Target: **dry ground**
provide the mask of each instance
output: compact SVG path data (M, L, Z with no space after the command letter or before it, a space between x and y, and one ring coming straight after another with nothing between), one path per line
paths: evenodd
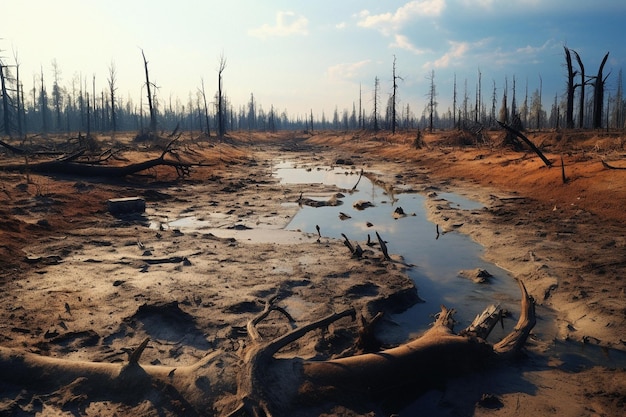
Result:
M607 169L600 161L626 167L622 135L597 132L552 132L528 134L555 164L548 169L535 154L497 146L501 133L492 131L488 140L477 146L471 136L455 131L424 135L425 147L414 149L413 134L331 133L312 134L233 134L227 143L184 140L178 151L184 158L207 165L192 169L191 178L178 179L173 169L164 166L147 172L149 176L110 180L0 172L0 345L53 356L100 361L123 361L125 348L134 347L148 334L153 340L142 360L170 365L190 363L216 349L236 353L246 339L243 326L271 294L279 294L296 320L304 323L351 304L368 311L396 294L412 288L401 267L351 259L341 242L280 231L297 209L293 204L302 191L319 193L333 190L279 185L271 174L272 161L281 155L310 164L328 165L340 158L352 160L356 168L380 172L380 180L392 187L409 187L422 192L437 190L458 192L484 203L484 210L463 211L429 199L430 219L444 228L453 223L486 248L485 257L522 279L548 316L529 346L528 356L522 363L460 378L421 397L416 406L430 415L497 415L618 416L626 406L626 370L584 364L578 355L569 361L551 354L555 340L626 350L626 212L626 170ZM0 385L2 410L12 413L59 415L64 404ZM181 411L173 405L147 401L131 405L92 400L79 414L177 415ZM316 358L345 348L355 327L347 322L325 343L309 339L285 353ZM145 218L115 218L107 212L106 199L127 196L144 196L153 225ZM182 215L194 215L207 223L206 230L183 234L168 223ZM158 155L161 151L141 146L117 154L119 164ZM228 410L234 375L225 367L223 395L216 399L215 413ZM370 415L368 411L331 408L310 410L310 414ZM483 394L493 394L500 402L494 407L476 405ZM128 141L101 138L101 147L127 147ZM19 160L7 154L1 161ZM563 182L561 156L566 178Z

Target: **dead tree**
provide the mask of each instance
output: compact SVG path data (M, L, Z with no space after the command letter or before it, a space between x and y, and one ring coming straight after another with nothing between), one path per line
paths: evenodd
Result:
M218 88L217 107L218 129L218 133L219 137L223 137L226 133L226 129L225 100L223 90L223 73L226 67L226 59L222 54L218 67Z
M403 80L401 77L396 75L396 58L394 54L392 76L393 80L392 105L392 113L391 118L392 134L396 134L396 130L397 118L396 114L397 96L397 89L398 87L397 80Z
M206 127L206 133L207 137L211 137L210 129L210 125L208 107L206 96L205 88L203 79L201 79L201 88L200 92L202 96L204 108L204 115Z
M602 118L604 99L604 94L605 84L606 80L610 74L605 77L603 75L603 69L605 65L608 58L609 52L607 52L602 61L599 67L597 75L593 78L592 85L594 86L593 109L593 128L598 129L602 127Z
M567 69L568 74L567 78L566 95L566 126L569 130L574 127L573 114L575 83L574 85L574 78L576 75L576 71L573 70L571 55L569 48L564 46Z
M580 74L580 80L581 78L580 84L578 84L574 87L580 87L579 100L579 107L578 128L582 129L584 125L584 117L585 95L585 86L588 82L585 78L585 69L582 61L579 54L575 51L573 51L576 57L579 66Z
M433 326L420 337L399 346L382 351L324 360L306 360L297 357L278 359L274 357L278 351L316 329L324 329L343 318L356 318L355 308L349 308L288 332L265 343L257 327L273 310L284 315L293 327L296 322L287 312L274 304L274 298L269 299L263 311L249 321L246 329L252 343L240 351L240 361L220 351L210 353L193 365L181 366L140 365L140 358L149 341L145 339L138 348L129 351L127 363L115 363L76 361L38 355L23 350L0 347L0 367L3 371L3 383L18 385L24 394L27 390L45 394L40 397L66 405L80 403L86 408L93 399L137 403L143 399L170 398L165 404L179 404L178 414L197 415L215 414L233 416L277 416L290 415L304 404L333 402L343 404L355 401L359 404L372 404L403 387L411 386L415 396L446 378L497 364L516 356L523 347L536 321L534 303L520 280L521 309L517 325L504 339L494 344L486 343L486 338L501 318L501 310L493 305L489 307L466 329L457 334L453 332L453 311L443 306ZM216 410L216 402L219 398L220 408ZM236 381L230 381L236 372Z
M153 100L152 92L151 87L154 85L150 82L149 75L148 66L148 62L146 59L143 49L141 49L144 64L145 76L146 79L145 83L147 91L148 105L149 105L150 121L149 129L151 134L156 134L157 123L156 120L156 111L154 107Z
M435 75L434 69L430 71L432 72L426 77L429 81L429 85L428 102L427 106L429 114L429 130L432 134L434 125L434 117L436 110L437 103L436 100L436 90L434 81Z
M502 127L508 132L513 134L523 140L542 160L547 167L551 167L552 163L547 158L529 139L518 130L498 120L498 124Z
M373 104L374 102L373 111L373 130L378 132L379 128L378 115L378 111L379 82L379 78L376 76L375 78L373 96Z
M117 89L116 85L117 79L117 73L115 63L111 62L109 69L109 75L108 82L110 97L111 119L111 123L110 127L114 134L117 130L117 125L116 102L116 93Z
M8 92L7 81L7 77L4 70L9 68L7 67L0 58L0 96L2 100L3 117L2 118L3 123L2 124L4 133L6 136L11 137L11 124L10 111L12 107L10 103L10 98Z
M405 344L382 351L322 361L290 360L290 366L276 366L281 362L272 356L282 348L315 329L326 328L329 324L344 317L355 315L355 310L349 309L329 316L317 322L294 330L266 344L254 344L247 355L247 366L244 373L240 374L237 395L240 401L239 405L229 416L289 415L294 404L329 401L362 403L374 399L381 399L404 386L411 386L416 394L429 388L442 379L477 369L486 364L513 357L520 351L536 322L534 304L521 281L522 303L519 320L512 332L494 346L484 341L501 318L501 310L491 305L466 329L456 334L452 331L454 311L442 306L436 322L424 335ZM258 333L254 327L261 321L256 319L248 322L248 332L253 340L258 340ZM424 375L437 376L424 379Z

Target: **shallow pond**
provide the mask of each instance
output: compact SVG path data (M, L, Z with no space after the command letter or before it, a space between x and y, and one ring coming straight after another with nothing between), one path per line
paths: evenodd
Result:
M359 181L359 171L340 167L310 168L296 168L288 160L275 165L275 172L283 184L300 184L321 183L336 186L345 190L341 205L320 207L303 206L286 228L316 234L316 225L320 226L322 236L342 239L342 232L353 242L358 241L364 249L369 234L371 241L377 241L376 232L387 242L389 253L402 256L407 264L414 265L406 271L416 284L420 298L426 302L415 305L403 313L394 315L385 322L381 338L384 343L399 344L425 331L442 304L456 310L457 330L464 328L489 305L498 304L513 314L513 319L507 320L504 327L496 326L489 339L495 342L510 332L516 323L520 305L520 291L514 278L506 271L482 259L483 248L464 234L457 232L438 234L436 225L427 220L425 204L426 197L420 194L395 192L392 196L364 176ZM559 341L554 338L556 334L554 312L537 305L538 321L533 333L550 344L548 354L562 368L569 371L580 370L595 365L611 367L626 367L626 352L572 341ZM434 198L447 200L451 207L463 210L482 210L481 204L454 193L440 192ZM484 269L493 275L488 284L478 284L459 276L459 270ZM373 205L363 210L354 209L353 203L360 200L369 201ZM392 214L400 206L408 216L395 219ZM358 183L355 192L349 192Z
M321 183L336 186L345 190L341 205L320 207L303 206L286 228L315 234L317 224L323 236L342 239L342 232L353 242L358 241L365 250L368 238L377 243L376 232L386 241L390 254L401 255L406 263L414 265L407 272L415 282L420 296L425 302L416 305L404 313L396 315L386 322L385 343L399 343L423 331L433 320L432 315L438 312L441 304L457 310L458 329L465 327L488 305L498 303L510 311L519 311L519 289L514 279L505 271L481 259L482 247L463 234L454 232L437 235L436 225L427 220L425 210L425 196L413 193L402 193L391 195L364 176L359 179L359 171L339 167L313 168L295 168L290 162L283 162L275 166L276 174L284 184L300 184ZM478 284L459 276L459 270L470 270L483 268L493 275L489 284ZM481 204L451 193L436 196L445 199L454 207L461 209L481 209ZM497 327L492 337L499 338L515 324L512 319L504 331ZM362 210L354 209L353 204L359 200L370 202L371 206ZM400 207L407 216L394 219L393 212ZM358 181L355 192L349 192ZM318 196L323 200L329 196Z

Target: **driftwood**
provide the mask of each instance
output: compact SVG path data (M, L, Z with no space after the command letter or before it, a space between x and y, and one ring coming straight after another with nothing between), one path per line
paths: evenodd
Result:
M281 368L294 375L276 374L264 366L274 366L280 361L271 358L278 350L312 330L325 327L340 318L354 315L352 309L326 317L320 321L292 331L266 345L251 347L252 356L256 358L239 385L238 396L241 400L240 404L229 416L245 415L256 416L289 415L293 404L309 403L313 401L361 402L383 397L405 386L423 390L433 386L439 379L461 374L504 359L509 359L520 351L536 321L534 303L520 280L522 296L521 311L517 325L504 339L493 345L484 341L501 318L501 310L493 306L477 317L471 325L457 335L452 332L454 311L443 306L434 324L423 336L400 346L382 351L323 361L290 360L289 366ZM270 382L277 384L272 387Z
M87 407L92 400L124 401L136 404L143 398L168 397L171 404L179 404L176 412L188 415L269 416L290 415L303 404L324 403L328 401L348 405L356 401L360 404L372 403L404 387L411 387L415 396L446 378L485 367L516 355L522 348L535 322L534 302L520 280L522 297L520 317L516 326L501 342L491 345L484 340L502 317L499 307L491 306L466 329L456 334L452 331L454 311L443 306L433 326L420 337L397 347L381 351L321 361L297 358L279 359L274 357L279 350L301 338L310 331L325 328L343 318L356 316L355 310L350 308L293 330L268 342L263 342L256 326L273 311L281 312L293 325L295 320L285 311L275 306L271 298L264 310L248 322L247 329L252 344L240 351L242 368L223 372L224 358L222 352L213 352L193 365L176 367L139 364L141 354L148 345L148 338L137 349L129 351L129 361L123 364L66 360L0 347L0 366L3 384L15 384L22 389L36 390L46 398L56 398L60 404ZM221 409L214 408L220 390L235 392L230 401L221 400ZM233 386L221 381L236 372L237 376Z

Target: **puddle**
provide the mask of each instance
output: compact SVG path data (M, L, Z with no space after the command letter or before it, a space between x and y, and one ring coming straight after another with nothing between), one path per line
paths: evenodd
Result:
M277 175L280 180L281 184L314 184L335 185L340 188L347 189L351 189L359 178L360 170L352 169L344 167L294 167L294 163L287 161L282 161L274 165Z
M437 198L440 198L450 202L450 206L464 210L475 210L480 209L484 207L484 205L474 200L469 199L465 197L454 193L444 192L437 192Z
M268 226L260 228L247 226L243 223L230 224L232 222L224 222L223 217L217 216L222 220L218 222L200 219L195 216L188 216L169 221L151 220L149 227L155 230L175 230L181 233L189 233L200 232L204 234L211 234L219 238L233 238L241 242L291 244L306 242L312 242L317 240L317 236L302 233L298 231L293 231L284 229L279 226L271 227Z
M498 304L512 313L512 318L505 321L504 328L496 325L489 338L490 342L498 341L512 330L519 316L520 292L516 281L508 272L482 259L483 248L462 233L450 232L437 236L436 225L427 220L425 205L427 197L417 194L396 192L391 196L363 175L354 194L344 190L343 204L336 206L316 207L303 206L288 225L287 229L315 233L317 224L320 228L322 236L343 239L341 233L346 234L351 241L359 241L364 249L368 236L375 241L377 232L385 239L390 253L401 255L406 263L414 265L407 272L417 285L419 297L427 302L414 305L404 313L391 316L384 323L382 342L390 344L398 344L417 336L429 327L441 304L456 310L456 330L467 327L475 317L489 305ZM547 353L553 361L562 362L561 367L583 368L590 365L617 366L626 366L626 352L602 348L592 345L568 341L554 343ZM337 172L337 168L330 170L310 170L291 167L284 161L275 172L284 183L308 183L307 174L324 172ZM553 313L537 306L538 322L533 332L547 341L553 338ZM450 206L465 210L482 209L482 204L454 193L440 192L436 197L450 202ZM485 269L494 276L489 279L489 284L477 284L468 279L459 277L459 270L472 270L477 268ZM358 175L347 177L352 181L346 181L344 177L327 176L324 178L342 178L337 187L350 190L358 179ZM363 210L354 209L353 204L360 200L370 201L373 205ZM406 215L396 220L392 214L400 206Z
M584 370L594 366L602 366L613 369L626 368L626 352L624 351L602 347L593 344L571 341L565 341L555 340L553 346L548 350L552 361L551 365L567 372L576 372Z
M395 194L391 196L363 175L354 193L344 192L343 205L317 208L304 206L294 217L286 229L315 233L318 224L323 236L342 239L342 232L352 241L359 241L364 249L368 237L376 242L376 231L387 241L389 252L401 255L407 263L416 265L407 272L417 285L419 296L427 302L412 307L407 312L391 317L385 332L385 343L400 343L425 330L432 321L432 315L438 312L440 303L457 310L458 328L466 327L487 305L499 302L504 308L514 312L519 310L519 289L513 278L505 271L481 259L482 247L465 235L458 233L448 233L437 236L435 225L426 219L425 204L426 197L418 194ZM355 185L359 175L341 175L337 176L332 173L359 172L338 168L316 169L295 168L283 162L275 171L283 183L308 183L321 180L330 185L334 179L341 179L336 186L349 190ZM483 268L493 275L489 285L479 285L458 276L459 270ZM482 205L452 193L442 193L438 196L468 209L478 208ZM368 201L373 205L363 210L354 209L353 204L359 200ZM497 338L507 333L514 324L512 320L500 335L495 329L493 336ZM406 216L395 219L392 213L401 207Z

